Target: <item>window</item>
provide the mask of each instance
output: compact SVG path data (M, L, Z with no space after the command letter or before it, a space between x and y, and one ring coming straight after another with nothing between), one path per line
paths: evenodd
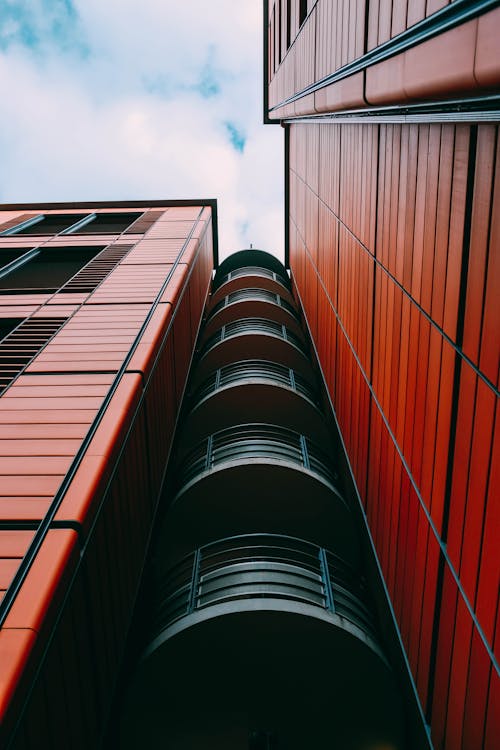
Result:
M27 253L31 248L24 247L22 248L0 248L0 271Z
M37 248L26 251L16 260L0 269L0 291L12 293L35 292L55 292L72 277L95 256L103 250L102 246L95 247L81 247Z
M117 212L113 213L102 213L96 214L92 220L76 230L75 233L82 234L102 234L106 233L115 234L119 234L126 230L129 226L141 216L143 212Z
M88 214L72 214L42 214L28 221L13 227L2 234L8 234L23 235L27 234L36 235L50 235L57 234L67 229L78 222L82 221Z
M67 234L120 234L141 216L143 212L118 212L88 213L40 214L6 229L0 235L53 235L62 233Z

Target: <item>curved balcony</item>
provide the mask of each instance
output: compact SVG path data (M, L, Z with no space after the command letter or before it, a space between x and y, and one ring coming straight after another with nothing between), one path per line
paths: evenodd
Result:
M239 289L252 288L264 289L279 295L291 304L294 304L294 300L290 290L290 281L286 275L282 275L264 267L252 266L245 266L231 271L223 276L219 276L216 283L215 278L212 287L212 292L208 306L209 309L222 300L226 295Z
M223 429L207 437L185 454L174 469L177 491L165 517L162 535L164 548L170 559L176 559L194 544L200 545L218 537L255 531L280 532L304 536L321 544L333 545L340 555L354 564L358 558L358 542L351 513L341 493L334 460L307 437L287 428L265 424L246 424Z
M297 336L302 336L302 330L296 309L279 295L266 290L252 288L238 290L227 295L213 307L204 325L204 338L209 337L220 327L236 320L251 317L269 319L284 325Z
M323 415L318 407L318 396L311 382L292 369L277 363L255 360L247 360L222 367L212 373L193 393L190 400L193 407L184 419L181 437L181 452L185 444L200 439L210 433L230 426L236 423L269 422L293 429L308 435L321 445L328 445L331 438Z
M293 369L305 377L311 377L311 365L306 353L303 337L295 334L283 324L261 318L252 317L234 321L222 327L205 341L200 351L193 380L194 388L214 370L232 363L248 359L259 359L273 362L278 360L285 366Z
M250 732L264 729L286 750L331 747L353 750L395 750L403 747L399 694L378 640L372 609L362 579L342 558L328 550L302 540L280 535L257 534L222 539L195 550L172 568L154 587L154 618L149 631L148 644L137 671L126 714L131 718L124 728L125 747L137 747L136 730L147 747L230 747L236 750L247 748ZM196 744L197 726L204 732L204 743ZM196 692L196 708L188 696Z
M213 288L218 288L224 277L229 273L246 266L251 266L262 267L274 272L288 282L289 277L283 264L274 256L264 251L256 249L245 249L234 253L225 258L219 265L216 271L213 283Z

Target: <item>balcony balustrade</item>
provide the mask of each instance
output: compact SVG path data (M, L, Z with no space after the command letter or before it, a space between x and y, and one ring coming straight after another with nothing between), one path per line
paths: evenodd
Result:
M243 424L224 429L208 436L189 450L174 466L175 485L169 492L173 499L164 519L162 538L166 564L196 544L203 544L211 539L241 533L262 531L300 535L322 544L331 545L347 560L355 565L359 554L357 538L350 509L343 497L334 457L325 452L307 437L287 428L266 424Z
M218 276L214 281L212 289L212 293L208 305L209 311L228 294L240 289L249 288L255 288L264 289L278 294L292 304L294 300L290 290L290 281L286 273L280 274L264 267L252 266L246 266L232 270L223 276Z
M147 644L135 676L122 729L124 747L167 746L176 750L202 747L247 750L249 736L258 729L275 737L279 748L295 750L335 746L344 750L399 750L403 748L399 696L378 636L373 609L361 576L335 552L297 538L280 535L254 534L221 539L190 552L156 583L153 593L153 614L145 640Z
M200 384L212 371L229 364L250 359L259 359L273 362L277 360L285 366L293 369L307 378L312 376L310 363L303 335L298 335L282 324L262 318L249 317L234 321L220 328L202 344L192 383L194 387Z
M204 336L209 337L220 327L233 321L250 317L270 319L280 324L284 324L290 330L297 335L302 336L302 329L295 307L279 295L270 291L256 288L245 288L230 293L214 306L204 324Z
M303 377L292 369L278 363L259 360L246 360L215 369L192 393L190 399L191 408L184 418L180 446L236 423L269 422L303 432L320 444L327 445L331 439L326 422L319 408L318 393L310 380Z

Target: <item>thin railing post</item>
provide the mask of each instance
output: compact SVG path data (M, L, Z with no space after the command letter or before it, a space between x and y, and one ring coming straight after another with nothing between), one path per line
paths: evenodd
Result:
M199 578L201 555L201 551L198 547L194 554L191 582L190 592L188 606L188 614L192 613L196 607L197 594L198 592Z
M328 564L325 548L319 548L319 558L321 574L325 591L326 609L335 614L335 607Z

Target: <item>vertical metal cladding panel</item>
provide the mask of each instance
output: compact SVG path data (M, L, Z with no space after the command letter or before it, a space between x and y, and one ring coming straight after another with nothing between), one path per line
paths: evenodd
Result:
M317 147L307 127L292 125L290 248L291 269L315 338L318 351L393 603L423 706L430 700L433 737L438 747L475 747L492 742L498 678L477 626L492 648L494 644L499 573L494 541L499 524L497 387L499 326L493 300L498 265L496 204L499 194L496 127L478 125L471 217L471 239L466 288L462 283L471 125L399 126L322 126L319 135L319 179L305 163L305 155ZM309 248L307 193L317 192L319 202L318 251ZM428 523L427 512L447 543L449 558L440 559L439 540ZM457 424L449 496L446 494L452 425ZM373 355L372 387L391 434L358 366L367 370ZM451 562L478 621L474 621L447 565ZM464 351L471 363L461 357L459 309L464 309ZM370 257L367 250L376 255L376 278L370 281ZM339 318L358 357L358 363L339 325ZM471 690L473 676L483 679L478 691ZM444 566L443 588L438 588L439 566ZM437 648L435 665L432 657L434 636ZM374 315L372 351L370 314ZM475 372L484 361L485 372ZM458 360L459 381L454 380Z
M473 200L471 222L471 241L467 280L466 302L462 352L478 366L481 344L481 337L485 304L486 276L489 260L495 263L495 256L498 257L498 250L490 241L491 223L495 215L492 211L494 201L498 202L498 190L494 193L494 179L498 183L500 179L498 175L499 167L495 160L499 147L496 142L498 126L483 125L478 128ZM498 333L489 319L490 332L494 337L487 346L491 363L490 371L493 376L492 381L496 384L499 351ZM496 372L494 365L496 360Z
M54 529L48 532L7 616L1 632L2 640L8 639L12 629L20 632L28 630L35 634L35 638L28 643L11 643L7 645L7 657L4 662L1 699L2 717L0 724L0 738L4 744L17 720L21 697L18 692L20 673L15 668L14 658L18 648L23 654L23 670L28 676L32 676L32 669L41 656L78 560L78 541L77 534L74 530ZM51 685L63 697L64 691L60 689L60 672L54 675Z

